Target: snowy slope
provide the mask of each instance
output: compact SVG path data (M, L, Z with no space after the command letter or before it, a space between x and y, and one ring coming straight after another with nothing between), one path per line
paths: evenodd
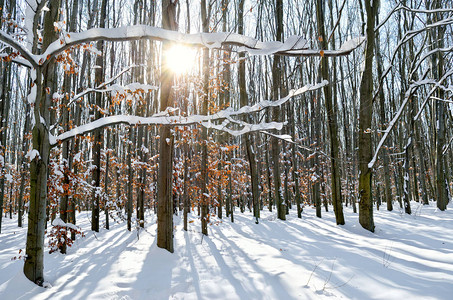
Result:
M155 215L149 214L146 231L141 231L138 239L137 231L127 233L125 224L114 224L109 232L104 229L95 236L90 230L90 215L86 211L78 215L78 221L87 236L77 241L65 256L58 253L45 254L45 277L52 287L45 289L31 283L22 275L23 260L11 260L25 245L26 230L16 228L17 220L4 219L4 231L0 236L0 299L251 299L453 299L453 205L445 212L437 211L434 203L428 207L413 203L414 214L410 216L397 210L392 212L375 211L376 234L369 233L358 226L358 216L352 213L350 207L345 208L346 226L335 226L333 212L323 213L323 219L315 218L314 209L306 207L300 220L292 210L287 222L277 221L275 213L262 212L263 217L259 225L255 225L250 212L243 215L237 212L233 223L226 219L209 227L210 236L202 238L197 217L193 216L189 232L183 232L180 218L175 216L175 253L171 254L156 247L155 237L156 233Z

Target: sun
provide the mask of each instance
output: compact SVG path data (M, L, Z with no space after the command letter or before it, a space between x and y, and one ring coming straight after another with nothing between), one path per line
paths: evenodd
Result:
M196 64L197 57L197 53L196 49L180 45L174 45L166 51L165 56L165 62L170 70L179 75L188 73L195 68Z

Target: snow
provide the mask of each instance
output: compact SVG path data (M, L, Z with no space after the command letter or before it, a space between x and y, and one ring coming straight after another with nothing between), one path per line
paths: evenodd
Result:
M340 48L341 51L346 51L344 52L351 51L361 45L366 39L364 36L362 37L361 37L350 39L343 43L343 44Z
M217 130L226 132L233 136L239 136L249 132L260 131L265 130L269 130L273 129L280 130L283 128L283 123L275 122L266 123L264 122L257 124L246 124L242 129L238 130L233 130L225 127L227 123L223 123L219 125L212 124L211 122L204 122L200 124L209 129L215 129Z
M341 46L339 50L323 50L323 56L335 56L346 55L350 53L362 44L362 43L367 39L363 36L354 38L348 40L343 44ZM292 56L291 55L319 56L320 54L320 50L312 49L304 49L300 50L287 50L286 49L285 54Z
M25 156L27 159L28 157L30 161L34 160L36 158L40 159L40 155L38 150L34 149L31 149Z
M79 228L73 224L69 223L65 223L64 221L57 217L52 222L52 226L56 226L65 227L75 230L79 230Z
M14 182L13 181L13 176L10 174L5 174L5 180L10 183Z
M30 92L27 97L28 103L30 104L34 104L36 100L37 92L37 88L36 84L35 84L31 87ZM35 69L32 69L30 73L31 80L34 82L36 79L37 78L36 71Z
M143 145L142 145L140 149L143 153L149 153L149 149Z
M138 91L142 91L147 92L152 90L156 90L159 88L157 87L152 85L136 83L132 83L125 86L122 86L118 84L113 84L105 89L100 91L104 92L108 92L109 91L124 94L128 91L134 92Z
M262 55L281 54L298 56L302 55L309 56L314 55L318 56L321 55L319 50L308 48L309 42L300 36L289 36L285 42L273 41L260 41L254 38L229 32L198 33L194 34L186 34L174 31L151 26L141 25L126 26L115 28L94 28L81 32L72 32L61 35L59 39L52 43L47 47L45 52L39 55L32 54L30 50L30 42L33 40L32 23L29 21L33 19L34 14L33 10L27 9L27 20L25 26L27 33L27 48L20 44L11 36L2 30L0 30L0 40L18 50L25 59L34 67L41 65L47 64L51 58L72 46L100 40L119 41L146 39L156 40L161 41L166 40L185 45L189 45L198 47L219 48L230 45L238 47L237 51L250 53L252 55ZM345 43L339 50L325 50L323 55L328 56L345 55L352 51L362 43L365 38L359 37ZM89 51L96 51L96 49L90 47ZM60 27L59 22L55 26Z
M319 50L312 49L308 49L309 42L302 37L298 36L291 36L287 38L285 42L271 41L260 41L254 38L229 32L198 33L194 34L187 34L155 27L143 25L134 25L115 28L94 28L81 32L73 32L65 34L59 39L48 46L45 52L40 55L32 55L30 51L14 41L6 32L0 30L0 38L21 52L31 64L36 65L44 64L48 58L52 57L63 51L73 45L100 40L120 41L144 39L149 39L162 41L166 40L178 43L200 47L217 48L221 48L228 45L237 46L239 51L244 51L248 52L252 55L268 55L277 53L291 55L320 55ZM343 55L348 53L355 49L364 40L363 37L358 37L353 41L349 41L338 50L328 50L324 51L324 55L328 56L333 55ZM31 24L27 24L28 30Z
M60 94L56 92L54 92L52 96L52 99L56 100L60 100L63 99L64 95Z
M27 48L31 53L32 48L34 32L33 34L33 21L35 16L35 12L37 8L40 1L31 1L26 4L28 4L25 9L25 13L24 28L26 32L26 36Z
M268 135L276 138L279 139L283 140L287 142L294 143L291 136L286 134L280 135L278 135L266 132L262 132ZM287 154L283 154L284 157ZM295 144L297 144L296 142Z
M0 242L0 294L3 299L267 299L451 299L453 276L453 240L445 233L453 231L453 204L444 213L436 209L435 202L426 207L412 201L415 214L409 216L401 211L375 211L376 233L370 233L359 226L357 214L353 214L351 207L344 207L346 226L336 226L332 207L320 219L315 217L315 209L305 205L302 219L298 219L296 211L291 210L286 222L278 220L275 214L264 210L259 225L254 224L252 213L235 213L235 223L211 217L209 236L201 237L200 222L196 215L189 215L189 232L183 232L181 218L175 216L175 254L156 247L156 219L154 214L147 213L145 224L146 230L138 231L128 232L124 223L113 223L109 231L103 229L95 235L90 231L90 212L79 213L77 223L86 234L85 238L77 239L66 255L57 253L49 254L45 248L45 279L49 288L41 288L28 281L22 273L23 260L10 260L25 248L26 228L17 228L17 220L4 218Z

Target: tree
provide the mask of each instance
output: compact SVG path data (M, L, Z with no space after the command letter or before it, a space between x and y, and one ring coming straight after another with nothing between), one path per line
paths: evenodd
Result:
M103 139L104 141L103 129L98 129L94 131L93 152L93 163L92 178L94 187L93 192L92 217L91 224L93 232L99 232L99 219L100 207L101 189L100 185L101 175L101 150L103 147ZM104 61L103 56L100 55L96 57L96 64L98 67L95 71L95 86L99 85L103 82L104 72ZM100 93L96 93L96 98L95 103L96 107L95 114L95 119L101 118L101 109L103 106L103 95ZM101 13L99 19L99 27L104 29L106 20L107 0L102 0L101 5ZM102 40L97 42L97 49L103 52L104 44Z
M3 210L5 191L6 160L6 145L8 126L9 104L10 102L8 90L10 89L11 83L11 72L12 62L4 62L0 62L0 67L3 71L0 77L0 112L2 117L0 119L0 234L3 214ZM8 13L14 16L15 14L15 1L11 1L11 2L8 8ZM0 6L0 12L3 13L4 9L4 3L2 2ZM8 34L10 31L10 27L7 30Z
M337 101L332 99L332 89L330 85L326 85L323 90L325 98L328 122L328 130L330 138L330 152L331 174L331 189L332 199L337 225L344 225L345 223L342 206L341 185L339 165L339 156L340 148L338 134L337 117L335 112L337 109ZM328 40L325 33L324 18L324 0L317 0L317 10L318 30L320 35L321 47L323 49L327 49ZM329 65L327 59L321 56L321 69L322 79L329 80Z
M444 155L445 135L446 128L445 127L445 104L438 100L436 103L436 169L436 193L437 207L443 212L447 207L448 202L448 197L445 174L445 159ZM442 52L439 52L432 57L432 65L434 76L434 78L441 78L444 74L444 61ZM434 29L432 38L433 48L444 49L444 36L445 30L443 27L439 27L435 31ZM443 5L442 1L438 0L432 5L434 9L440 9ZM444 99L444 91L440 89L436 90L438 99ZM442 12L434 13L434 22L442 20L441 13Z
M207 226L209 222L209 203L210 197L207 190L208 182L208 162L207 139L207 128L202 128L201 135L201 201L201 233L208 236L208 231ZM208 111L209 91L209 49L205 48L203 49L202 76L203 76L202 83L202 95L201 114L207 115ZM209 26L210 10L207 6L206 0L201 0L201 14L202 32L209 32Z
M246 151L247 156L249 164L252 190L253 209L254 216L257 224L260 216L259 203L259 194L258 181L257 168L255 154L254 150L252 148L252 144L250 134L244 135ZM239 57L238 77L239 88L240 104L242 107L248 105L249 100L247 95L246 82L246 75L245 54L240 52ZM244 34L244 0L240 0L238 10L238 34ZM248 123L251 123L250 117L246 119Z
M362 227L374 233L373 205L371 189L372 175L372 171L368 164L372 158L371 124L373 111L373 74L372 69L374 53L375 36L374 25L378 6L376 1L365 0L365 7L367 18L366 25L367 23L366 31L367 41L365 53L365 68L361 78L360 89L359 128L358 154L359 160L359 221Z
M173 243L173 210L172 187L173 153L173 137L168 126L163 126L160 128L159 151L159 165L157 189L158 215L157 243L158 247L166 249L170 252L174 252ZM173 105L172 93L173 74L164 61L162 69L160 108L162 112ZM164 0L162 3L162 28L173 30L177 30L176 9L177 1ZM161 49L164 53L170 49L172 43L164 42Z
M282 220L286 220L286 204L283 198L283 194L281 189L279 155L279 140L273 137L272 142L271 156L273 167L274 198L276 203L278 218ZM274 99L279 98L279 92L281 81L281 71L280 56L274 56L272 68L272 92ZM283 37L283 0L276 0L275 5L276 41L282 41ZM273 121L278 123L280 118L279 109L275 108L273 110Z
M70 129L69 128L69 111L67 107L71 88L71 74L65 74L63 83L64 91L66 94L63 101L66 108L63 111L63 118L62 122L66 130ZM69 187L69 174L70 170L69 165L69 161L70 141L66 141L66 142L62 144L62 152L64 179L63 185ZM60 218L64 223L68 222L69 212L69 190L67 189L65 194L61 197L60 202ZM78 1L73 1L71 13L71 19L76 21L77 15ZM60 247L60 253L65 254L67 249L66 241L63 241L62 245ZM70 32L75 31L76 22L72 22L67 25ZM66 236L62 237L65 240Z
M384 198L386 203L387 211L393 211L393 204L392 200L390 180L389 161L387 147L384 147L382 156L383 162L384 190ZM379 120L384 131L385 127L386 118L385 113L385 96L383 86L379 84L379 90L378 88L380 104L379 105ZM380 35L378 30L376 33L376 47L375 47L377 63L377 72L378 78L381 78L383 73L382 68L383 66L383 62L381 54L380 39L379 40ZM378 13L376 16L376 24L379 25Z
M30 200L26 249L26 257L24 267L24 273L27 278L39 285L44 282L43 267L44 234L46 217L47 181L47 170L49 161L50 149L49 133L46 127L50 122L50 115L49 108L51 100L51 95L49 91L53 88L53 83L55 71L55 58L52 58L47 64L39 65L35 65L35 70L32 76L34 85L31 91L37 94L34 101L33 112L35 123L33 127L32 145L33 149L31 156L30 173ZM60 4L60 0L55 0L48 3L49 10L45 13L44 18L43 40L42 49L47 49L50 44L58 38L54 29L54 23L59 19ZM38 14L45 3L44 1L37 6L37 12ZM36 122L36 120L41 120L42 117L45 122ZM36 22L33 26L37 26Z

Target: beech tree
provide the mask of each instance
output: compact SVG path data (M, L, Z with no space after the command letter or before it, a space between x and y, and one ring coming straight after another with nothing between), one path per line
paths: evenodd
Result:
M374 53L375 35L374 24L378 6L376 1L365 0L365 7L367 19L367 28L366 26L367 41L365 55L365 67L360 84L359 133L358 151L359 163L359 219L361 226L370 231L374 232L373 207L371 188L371 181L372 171L367 162L372 160L371 124L373 108L373 75L372 70Z

